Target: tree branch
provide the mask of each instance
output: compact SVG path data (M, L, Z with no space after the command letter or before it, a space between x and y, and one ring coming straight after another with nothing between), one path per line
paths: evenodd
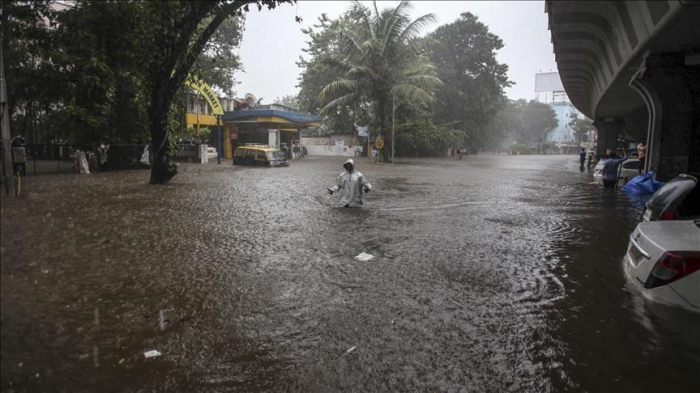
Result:
M218 12L214 18L197 38L192 46L189 50L181 51L175 63L171 64L171 69L175 68L175 72L170 80L174 83L169 84L169 89L176 90L185 80L187 75L205 46L211 37L225 20L246 5L257 2L254 0L245 0L243 1L237 1L225 5L222 10Z

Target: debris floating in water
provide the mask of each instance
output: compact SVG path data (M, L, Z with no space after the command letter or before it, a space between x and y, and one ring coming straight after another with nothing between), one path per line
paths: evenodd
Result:
M358 347L354 346L352 347L347 350L346 349L346 353L348 353L348 354L355 350Z
M159 351L155 350L152 350L145 352L144 355L146 359L153 357L157 357L162 355L161 354Z
M363 261L367 261L371 260L375 258L373 255L363 252L361 253L355 257L356 260Z

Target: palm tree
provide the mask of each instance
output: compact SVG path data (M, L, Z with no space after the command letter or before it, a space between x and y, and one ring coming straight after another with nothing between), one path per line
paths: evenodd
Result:
M396 8L379 10L375 1L373 11L356 1L350 12L351 19L355 23L349 23L342 31L341 49L342 57L328 61L341 70L342 76L324 87L320 95L320 101L326 105L321 109L321 113L333 112L338 106L350 106L355 107L370 104L374 109L375 120L380 132L385 135L387 123L391 113L393 102L409 102L421 104L430 104L436 101L432 91L444 84L435 75L435 68L428 59L426 52L427 40L420 38L420 31L435 20L434 14L427 14L412 21L408 14L413 5L403 0ZM388 149L387 143L383 151L386 159Z

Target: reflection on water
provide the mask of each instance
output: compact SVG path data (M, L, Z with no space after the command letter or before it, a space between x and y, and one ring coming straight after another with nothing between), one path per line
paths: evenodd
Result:
M325 191L341 170L342 158L310 159L282 169L233 168L229 165L186 166L169 186L147 187L147 172L100 173L88 176L29 177L25 188L29 193L11 208L2 202L2 390L300 390L304 391L451 390L661 390L669 386L690 392L699 385L700 343L690 331L700 331L700 319L684 311L650 305L626 288L620 260L640 212L638 203L593 183L589 173L579 173L576 157L470 156L461 161L433 159L404 161L401 165L376 165L360 160L358 167L373 183L375 191L366 195L365 209L341 209ZM377 257L365 263L352 259L362 251ZM160 356L145 358L148 350L159 350Z

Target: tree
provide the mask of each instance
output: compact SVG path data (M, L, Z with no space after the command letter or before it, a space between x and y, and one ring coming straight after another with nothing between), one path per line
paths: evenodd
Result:
M580 118L576 112L571 114L569 123L568 124L569 128L574 132L576 140L580 143L583 142L588 142L588 131L593 128L592 120L584 116Z
M301 56L296 64L302 69L297 86L300 90L298 96L300 109L309 113L318 114L323 106L319 96L323 88L343 75L343 71L334 65L346 55L341 50L342 32L349 20L349 12L346 12L337 19L332 20L324 13L318 19L318 23L307 29L302 29L303 34L308 35L307 48L301 49L309 56L308 60ZM368 107L365 103L358 100L344 105L337 105L335 110L328 110L324 115L324 126L318 130L330 133L354 130L354 123L365 125L368 121L366 113Z
M292 108L300 109L299 100L298 95L296 95L288 94L281 97L282 98L279 97L274 100L274 103L286 106Z
M173 175L168 160L170 146L167 128L167 121L173 99L190 72L197 59L203 51L211 37L225 20L235 15L241 15L249 10L249 4L256 4L260 11L265 4L270 10L287 0L245 0L232 2L224 0L211 0L207 1L189 1L147 2L129 3L142 8L145 19L139 25L143 39L143 62L146 73L146 83L149 93L149 101L148 112L153 156L150 184L163 184L168 182ZM201 23L207 19L209 23Z
M235 16L225 20L208 41L193 68L190 74L196 74L204 78L208 84L221 90L226 94L233 94L233 88L236 82L234 76L235 72L242 69L242 65L239 57L234 50L239 47L242 37L242 26L245 16ZM210 17L201 22L201 28L210 23L213 17Z
M522 105L520 113L520 119L522 127L518 140L522 143L526 141L536 143L542 142L545 130L550 130L558 126L558 122L555 111L548 105L535 100L531 100L524 105L522 101L518 102Z
M51 20L54 14L47 0L35 1L1 1L2 11L0 15L0 29L2 29L2 45L8 96L8 113L13 115L11 128L15 134L23 135L30 141L36 142L36 136L31 132L37 129L36 124L37 114L51 102L62 90L52 68L42 61L50 52L53 45L53 37L45 22Z
M373 11L357 2L349 13L349 22L341 28L340 47L341 58L326 60L342 73L342 76L325 86L321 92L320 99L324 105L320 112L324 114L334 113L340 107L360 105L367 103L371 106L370 111L380 134L387 135L388 131L387 125L391 116L393 103L412 102L422 105L429 105L435 102L434 90L442 86L442 82L434 74L434 68L426 55L426 42L419 37L421 29L436 20L431 13L411 21L408 12L412 6L409 2L403 1L395 8L379 11L375 1ZM390 147L386 144L383 154L386 158Z
M428 37L430 45L430 59L437 68L437 74L446 86L437 92L438 103L434 114L436 122L456 122L456 127L462 130L464 134L463 143L475 150L481 148L493 139L489 134L489 123L506 102L504 89L513 83L507 79L508 66L497 61L495 55L497 50L503 48L503 42L499 37L489 32L488 27L483 24L472 13L463 13L457 21L440 27Z
M514 136L518 134L522 128L521 112L522 108L519 102L505 99L501 107L491 119L488 123L485 129L485 134L487 138L486 147L493 149L498 148L503 140L509 136Z
M57 103L63 115L63 126L71 131L70 140L82 148L94 147L101 140L113 142L143 143L148 133L148 96L144 81L146 76L141 61L143 52L139 45L141 39L138 27L143 17L141 10L132 4L123 2L113 2L97 3L84 1L76 3L73 7L57 14L55 32L56 48L47 61L55 68L64 87L63 93Z

